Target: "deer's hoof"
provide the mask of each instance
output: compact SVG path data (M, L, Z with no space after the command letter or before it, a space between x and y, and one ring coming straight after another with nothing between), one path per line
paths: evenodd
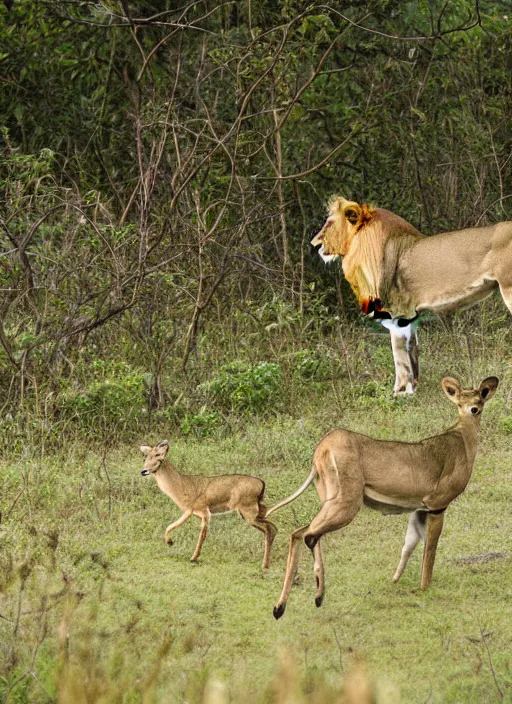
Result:
M285 604L279 604L278 606L274 607L273 611L273 615L276 620L277 620L283 616L286 607Z
M315 604L317 608L321 606L323 602L324 597L323 593L322 595L318 596L315 597Z

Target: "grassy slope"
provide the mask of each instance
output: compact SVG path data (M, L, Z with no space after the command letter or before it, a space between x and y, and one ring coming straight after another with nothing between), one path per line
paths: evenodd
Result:
M177 531L173 547L163 545L163 530L180 513L149 478L140 477L141 456L135 447L109 453L104 467L99 456L72 446L66 456L33 458L6 463L0 468L6 480L0 499L4 519L0 526L0 588L0 672L7 672L9 661L14 663L5 683L0 680L0 697L21 676L8 701L42 701L55 692L57 653L67 653L78 669L61 692L61 701L79 700L69 687L93 687L92 692L108 691L110 681L127 702L139 701L157 663L160 668L155 700L168 702L197 701L209 672L226 680L235 701L268 701L282 649L293 652L304 691L337 683L354 658L363 654L383 701L422 702L512 701L512 541L510 521L512 437L504 431L511 372L504 360L494 359L476 366L475 379L494 371L505 375L506 383L484 413L481 445L471 485L448 510L430 591L418 591L420 547L397 586L390 582L400 554L408 517L385 517L364 508L348 528L324 539L327 591L323 608L314 608L314 581L309 551L303 549L299 585L293 589L286 615L276 623L271 611L281 589L290 530L309 521L319 506L313 489L274 517L279 529L268 575L261 572L263 537L234 514L215 518L198 566L189 563L200 525L194 518ZM308 472L313 447L326 430L339 424L382 437L414 439L443 430L456 416L438 386L439 372L430 377L427 365L426 377L417 398L391 401L383 394L381 398L348 397L341 418L325 391L322 402L300 419L282 418L252 426L244 433L223 439L198 442L173 440L170 457L181 471L198 473L245 472L259 475L267 481L267 505L271 505L296 488ZM493 551L508 555L485 562L459 560ZM19 601L22 563L32 568Z

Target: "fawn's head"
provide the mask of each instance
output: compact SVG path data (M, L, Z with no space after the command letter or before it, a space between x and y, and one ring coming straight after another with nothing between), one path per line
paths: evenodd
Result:
M457 405L458 410L460 417L469 416L479 416L481 413L485 404L495 393L499 383L499 379L493 375L484 379L481 383L478 389L463 389L458 380L452 377L446 377L442 379L441 385L447 397Z
M143 468L141 471L141 476L147 476L156 472L159 468L169 449L169 442L165 440L153 446L146 446L144 445L140 447L141 452L145 455L145 460Z

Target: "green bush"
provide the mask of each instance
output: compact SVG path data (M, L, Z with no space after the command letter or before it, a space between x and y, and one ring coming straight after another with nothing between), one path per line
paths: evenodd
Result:
M199 390L206 394L211 404L215 407L226 412L235 412L251 414L258 414L276 408L281 398L280 388L282 376L282 368L280 364L261 362L255 365L239 362L222 366L216 375L209 381L199 386Z
M116 428L122 426L128 426L145 416L147 411L144 381L144 374L123 363L107 364L102 361L96 361L90 365L89 371L91 379L90 383L78 389L68 389L61 394L59 401L59 414L62 419L74 420L85 430L91 430L95 431L101 428Z
M335 358L333 354L330 350L313 350L305 349L295 353L293 361L294 369L299 375L303 379L314 381L324 381L330 379L339 367L339 356Z
M502 419L502 426L505 432L508 434L512 435L512 417L507 417Z
M218 413L214 411L207 411L204 406L196 413L185 413L180 422L180 430L186 436L194 434L198 437L210 437L214 435L223 420Z

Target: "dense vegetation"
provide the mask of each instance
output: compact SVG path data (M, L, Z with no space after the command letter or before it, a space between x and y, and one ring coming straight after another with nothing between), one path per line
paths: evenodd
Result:
M101 436L155 427L155 423L188 432L207 432L231 415L289 408L294 377L358 376L339 350L355 309L336 268L326 273L311 255L308 242L324 217L326 197L336 192L391 208L427 233L505 218L510 211L512 57L508 2L358 1L347 3L259 0L239 2L53 2L17 0L0 5L1 123L0 220L0 365L1 423L12 450L22 450L24 437L54 445L71 432Z
M323 267L308 243L323 221L327 197L336 194L390 208L426 233L512 218L512 6L509 0L311 0L159 0L4 0L0 5L0 491L0 702L240 702L340 702L341 682L359 655L366 659L380 703L412 702L511 701L510 525L511 321L498 296L471 311L429 321L419 333L424 351L420 392L415 399L392 400L392 360L388 334L361 319L338 265ZM138 474L137 444L170 437L172 459L184 472L250 472L266 479L270 504L293 491L305 477L316 441L336 423L384 437L416 439L445 427L454 416L441 398L439 379L446 372L476 382L489 373L501 377L500 392L486 411L482 447L473 483L448 516L431 593L417 593L418 555L397 589L389 583L402 543L405 521L363 513L345 533L326 540L328 596L321 611L312 607L310 555L304 557L287 616L276 625L270 613L281 586L288 533L315 512L314 491L275 518L280 529L269 575L260 575L261 538L233 517L214 523L199 566L188 564L198 525L189 523L181 529L171 553L160 538L175 508Z

